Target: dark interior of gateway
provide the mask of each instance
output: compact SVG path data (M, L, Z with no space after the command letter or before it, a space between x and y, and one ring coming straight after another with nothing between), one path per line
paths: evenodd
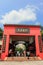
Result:
M10 36L9 51L8 56L9 57L32 57L36 56L36 52L35 43L35 36Z

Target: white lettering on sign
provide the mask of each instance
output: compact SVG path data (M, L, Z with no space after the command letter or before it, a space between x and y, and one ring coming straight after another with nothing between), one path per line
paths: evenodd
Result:
M30 29L26 28L16 28L16 32L19 33L29 33L30 31Z

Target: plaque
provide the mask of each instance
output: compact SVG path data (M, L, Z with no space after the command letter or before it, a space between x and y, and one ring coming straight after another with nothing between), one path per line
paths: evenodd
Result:
M16 32L19 33L29 33L30 31L30 29L26 28L16 28Z

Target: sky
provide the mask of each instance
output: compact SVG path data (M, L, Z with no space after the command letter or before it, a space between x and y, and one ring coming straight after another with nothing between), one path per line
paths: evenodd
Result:
M3 28L3 25L6 24L20 24L33 25L42 25L43 27L43 0L0 0L0 27Z

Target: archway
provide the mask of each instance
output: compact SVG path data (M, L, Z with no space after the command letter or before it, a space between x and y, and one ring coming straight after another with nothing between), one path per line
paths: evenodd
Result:
M22 57L22 56L30 56L31 57L31 56L36 56L36 48L35 48L35 37L34 36L10 36L9 51L11 51L9 53L11 52L10 58L11 56L21 56ZM21 49L21 47L25 47L25 49L24 50L23 49ZM18 48L16 48L18 46ZM19 47L19 46L21 46ZM26 51L24 52L24 51ZM19 51L18 51L19 50ZM23 54L24 53L24 54ZM9 56L9 55L8 55Z

